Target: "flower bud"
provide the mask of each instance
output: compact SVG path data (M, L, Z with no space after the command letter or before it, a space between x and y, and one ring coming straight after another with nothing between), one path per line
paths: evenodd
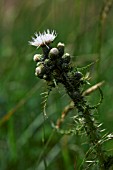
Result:
M48 66L51 66L52 65L52 61L49 59L45 59L44 64Z
M57 48L52 48L49 53L49 56L51 60L53 60L57 58L59 54L59 52Z
M63 43L59 42L57 46L57 47L59 51L59 55L62 56L64 53L64 49L65 45Z
M41 75L41 67L37 67L35 71L35 75L38 76L40 73Z
M81 72L77 71L76 73L75 71L74 77L78 80L80 80L83 76L83 74Z
M37 67L36 66L35 75L40 77L41 76L45 73L46 70L45 69L43 65L41 65Z
M71 58L70 57L70 56L67 52L62 58L64 63L69 63Z
M43 64L41 63L43 62L37 62L36 66L38 67Z
M40 58L43 56L39 54L35 54L33 57L33 60L36 62L40 61Z

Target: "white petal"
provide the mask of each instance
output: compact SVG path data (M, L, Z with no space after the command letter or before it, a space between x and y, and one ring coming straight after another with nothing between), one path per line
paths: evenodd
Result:
M48 28L47 31L45 31L42 33L39 32L39 34L35 33L36 38L33 37L31 42L30 40L29 43L29 44L35 46L40 47L40 46L49 44L49 43L53 42L57 35L55 31L53 30L54 31L50 31Z

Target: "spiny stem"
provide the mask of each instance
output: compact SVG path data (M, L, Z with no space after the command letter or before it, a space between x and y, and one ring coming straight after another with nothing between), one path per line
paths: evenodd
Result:
M73 86L73 90L72 87L73 85L70 86L70 83L65 75L62 75L62 76L64 79L64 85L67 91L67 92L71 98L74 103L75 106L81 114L81 117L84 118L84 127L88 137L89 137L90 142L93 146L95 149L96 155L98 158L100 165L101 170L106 170L105 164L106 162L106 155L103 149L101 144L99 142L101 141L101 137L99 132L97 128L97 126L95 126L95 120L93 120L91 115L90 111L89 107L90 108L86 103L82 95L80 96L79 97L80 100L77 100L77 98L73 96L73 93L76 92Z
M88 106L85 105L83 106L84 105L80 106L81 105L77 106L77 103L74 99L73 102L74 102L76 107L78 108L78 112L81 112L81 117L84 118L84 127L88 137L89 137L90 142L93 146L96 152L96 156L97 156L99 161L101 170L106 170L105 164L106 162L106 155L104 150L103 149L101 143L100 145L101 138L100 134L98 130L97 126L95 126L95 120L92 120L92 117L89 109Z
M88 109L87 107L82 114L83 118L84 116L85 124L86 124L85 127L86 132L89 137L90 141L94 147L99 161L100 163L100 167L102 170L106 170L105 166L106 158L105 152L104 152L101 144L100 143L101 137L96 126L95 127L94 122L91 118L91 115L89 110Z

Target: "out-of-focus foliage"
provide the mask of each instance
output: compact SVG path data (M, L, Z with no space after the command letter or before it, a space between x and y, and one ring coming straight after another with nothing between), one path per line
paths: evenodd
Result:
M60 169L70 170L77 169L84 158L84 156L88 149L87 143L83 144L85 139L77 135L73 136L63 136L53 132L51 125L51 121L55 122L60 115L64 107L69 103L70 99L64 95L65 93L62 87L59 87L54 90L49 97L47 108L48 119L44 123L42 102L44 99L40 94L46 90L46 86L43 81L37 79L34 75L35 64L32 59L33 55L42 51L28 45L28 42L34 34L34 33L48 29L54 29L58 34L57 38L52 45L56 45L59 41L65 43L66 47L66 51L72 55L73 64L81 66L85 66L98 58L99 52L101 52L100 59L101 57L100 63L95 64L89 71L91 72L91 84L94 84L98 81L105 80L105 84L102 88L104 93L104 100L97 115L100 121L104 123L103 127L107 129L107 131L112 132L113 130L113 80L112 82L113 74L113 18L112 20L113 10L109 11L101 30L99 27L100 15L105 1L89 0L80 1L78 0L31 0L1 0L0 3L0 170L44 170L44 158L46 158L49 170L62 170ZM63 125L64 129L68 128L73 125L71 118L77 111L73 111L67 118ZM106 143L105 147L112 155L113 141ZM98 96L95 92L89 99L94 105L98 100ZM100 34L102 35L102 39L100 40ZM46 142L48 142L47 148L46 146ZM101 45L99 45L101 40Z

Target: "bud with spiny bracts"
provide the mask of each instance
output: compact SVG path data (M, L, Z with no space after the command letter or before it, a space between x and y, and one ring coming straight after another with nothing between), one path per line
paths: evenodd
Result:
M39 67L41 65L43 65L43 62L39 61L40 62L37 62L36 66Z
M77 79L75 80L80 80L83 76L84 75L80 72L78 71L76 73L75 71L74 77Z
M63 62L68 64L70 62L70 58L71 59L69 54L67 52L63 57L62 55Z
M36 66L35 74L37 77L42 78L43 78L44 73L45 75L46 70L44 66L42 65L44 64L40 64L37 68Z
M59 51L59 56L62 56L64 54L64 50L65 46L63 43L59 42L57 46L57 47Z
M33 59L35 62L39 62L42 56L43 55L37 54L36 53L33 57Z
M54 60L58 58L59 54L59 52L57 48L52 48L49 53L49 58L52 60Z

